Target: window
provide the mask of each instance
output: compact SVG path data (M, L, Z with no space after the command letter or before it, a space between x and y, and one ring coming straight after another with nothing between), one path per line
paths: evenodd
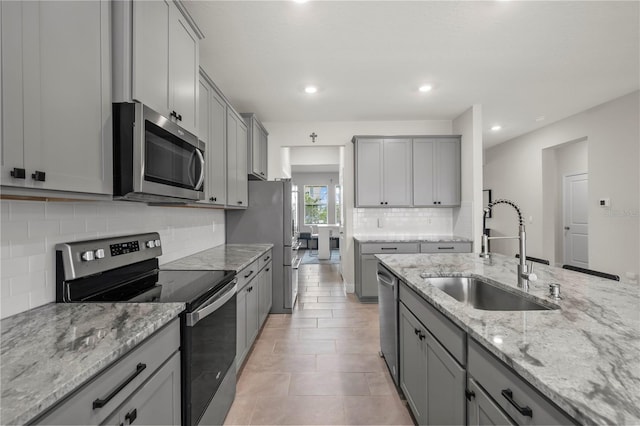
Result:
M340 185L336 185L335 188L335 223L338 225L342 224L341 223L342 216L341 207L341 189Z
M304 221L305 225L318 224L328 224L328 186L324 185L304 185Z

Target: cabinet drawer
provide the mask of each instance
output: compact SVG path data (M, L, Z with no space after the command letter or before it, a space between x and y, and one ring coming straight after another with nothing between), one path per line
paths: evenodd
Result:
M387 254L410 253L419 253L419 248L418 243L367 243L361 245L361 254Z
M428 242L426 243L421 243L420 248L421 253L471 253L471 242Z
M258 270L262 270L272 259L272 251L268 250L265 254L261 255L258 260Z
M179 320L174 320L165 327L115 363L79 389L68 399L54 407L51 411L33 423L51 425L55 424L82 425L100 424L143 383L153 375L156 370L175 352L179 349L180 335ZM106 400L122 383L128 383L100 408L94 408L94 402L100 399Z
M561 424L575 424L572 419L518 375L511 370L474 340L469 339L468 372L487 392L505 412L519 424L538 425ZM530 416L523 414L515 407L515 403L522 408L527 407L532 411ZM509 397L515 402L509 402Z
M237 287L239 293L257 274L259 270L259 259L256 259L249 265L236 274L237 279Z
M400 301L406 305L412 312L429 330L434 336L462 366L466 366L466 353L465 346L466 333L434 308L430 304L408 287L405 283L401 282L399 291L400 297Z

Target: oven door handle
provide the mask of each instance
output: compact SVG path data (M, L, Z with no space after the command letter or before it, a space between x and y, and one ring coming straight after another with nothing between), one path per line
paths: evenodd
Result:
M237 279L235 279L226 287L231 288L220 296L216 295L203 304L204 307L194 312L186 314L186 326L191 327L196 325L200 321L217 310L231 299L237 293Z

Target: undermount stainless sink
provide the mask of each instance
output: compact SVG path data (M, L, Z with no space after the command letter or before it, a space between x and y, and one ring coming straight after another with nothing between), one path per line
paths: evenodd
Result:
M488 282L477 278L469 277L438 277L428 278L424 277L426 281L455 299L471 306L476 309L495 311L514 311L537 310L547 310L558 309L556 305L538 303L518 294L502 289Z

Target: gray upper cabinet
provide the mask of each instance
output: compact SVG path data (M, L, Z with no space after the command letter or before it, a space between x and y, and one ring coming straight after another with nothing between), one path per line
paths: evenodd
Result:
M253 113L242 113L241 115L244 119L247 127L248 135L248 178L252 180L267 180L268 133L262 124Z
M180 3L167 0L151 1L129 1L113 1L114 102L138 101L147 105L162 115L173 120L188 131L197 134L199 129L198 123L199 61L199 40L204 37L184 8Z
M246 208L248 205L248 186L247 163L247 127L242 118L232 108L227 108L227 206L232 207Z
M411 139L397 138L378 138L354 137L356 166L356 207L406 207L412 205L411 164L411 158L412 152Z
M460 136L450 137L429 137L413 139L413 200L414 206L426 207L441 206L460 206L461 188L460 143Z
M206 169L205 188L205 199L199 203L203 204L224 206L226 202L227 182L227 161L226 157L227 147L226 135L227 115L227 103L205 72L201 68L200 75L199 116L198 124L200 140L205 142Z
M34 193L33 190L54 190L107 195L112 194L111 54L110 43L110 1L78 2L43 2L0 2L2 70L1 74L2 118L1 138L2 157L0 182L5 193Z

